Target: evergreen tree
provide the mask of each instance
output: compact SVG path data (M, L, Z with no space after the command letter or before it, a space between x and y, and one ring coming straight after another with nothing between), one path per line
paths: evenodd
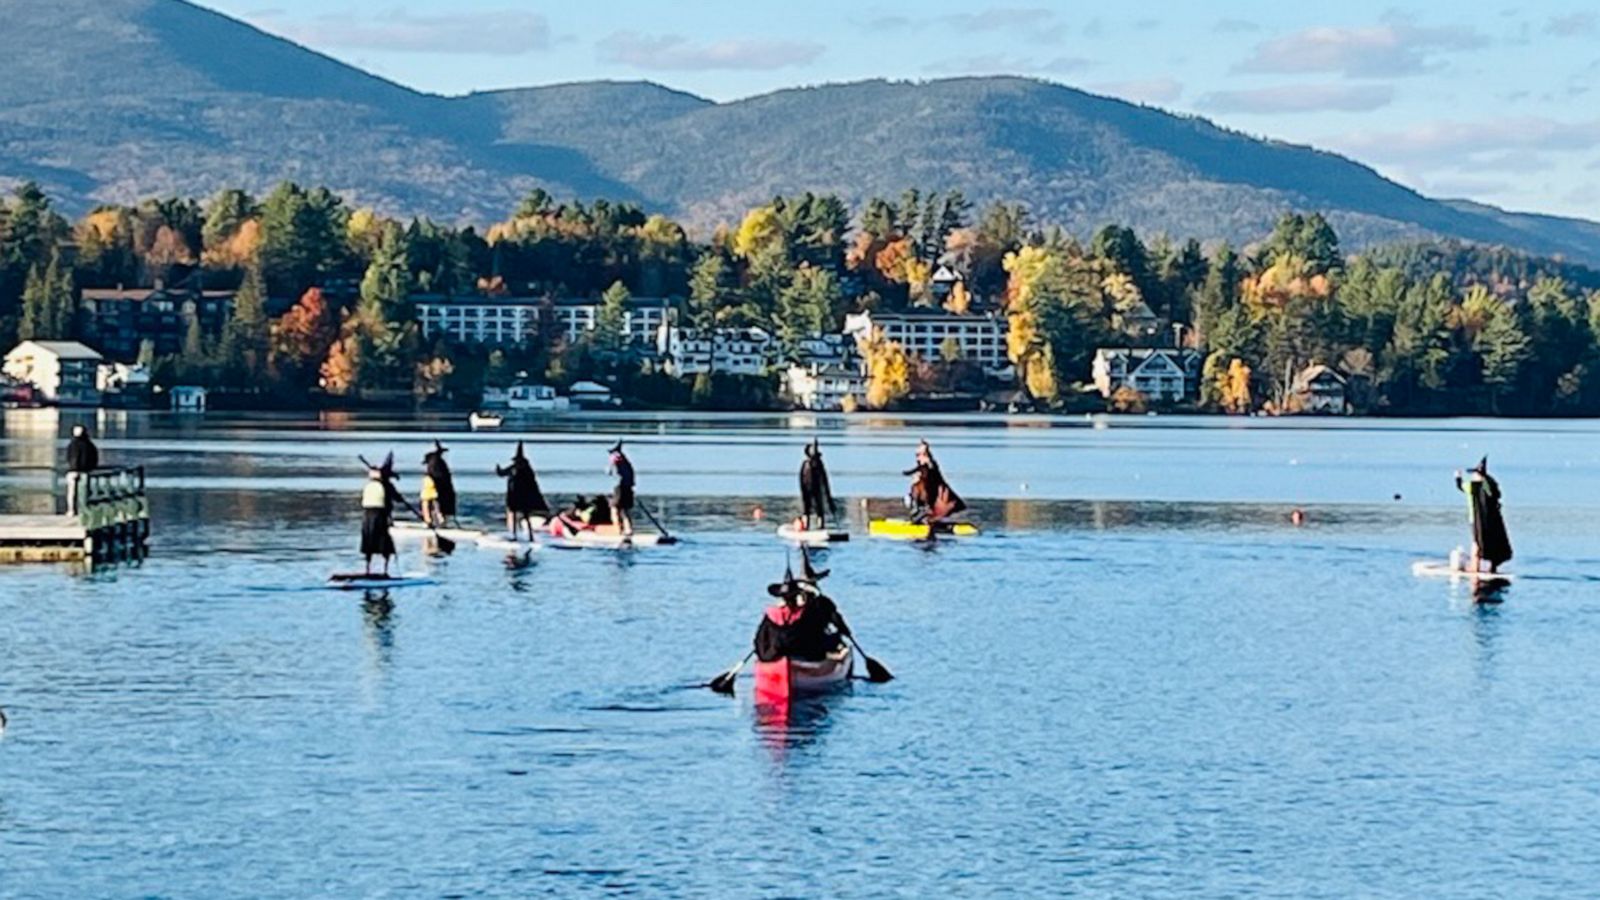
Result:
M221 354L227 376L234 386L240 388L260 388L266 376L270 341L270 328L265 306L265 289L259 266L247 267L244 279L235 296L232 312L224 330Z
M630 293L624 284L619 281L614 283L602 294L600 307L597 313L595 326L591 335L591 340L596 348L605 351L619 351L627 344L627 321Z

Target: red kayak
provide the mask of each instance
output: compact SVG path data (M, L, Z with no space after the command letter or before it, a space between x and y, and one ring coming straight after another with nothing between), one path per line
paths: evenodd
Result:
M782 659L771 662L757 662L755 666L755 700L758 705L785 705L795 698L828 692L848 683L853 671L853 653L848 643L841 643L840 647L822 660L814 661Z

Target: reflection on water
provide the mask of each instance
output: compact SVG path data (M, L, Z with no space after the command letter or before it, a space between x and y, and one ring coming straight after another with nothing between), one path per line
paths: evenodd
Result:
M13 719L0 751L0 851L7 883L41 896L234 896L247 884L284 896L573 894L595 889L655 896L1059 895L1168 897L1308 894L1401 896L1586 895L1600 873L1589 840L1599 825L1592 686L1600 684L1593 591L1600 480L1583 426L1533 426L1529 433L1404 425L1390 431L1070 425L1046 419L976 424L918 420L904 433L827 418L702 420L681 425L645 418L571 424L536 441L557 496L605 488L593 444L619 430L642 436L641 495L685 541L673 548L507 554L466 543L442 560L403 544L401 569L430 568L438 584L359 595L324 590L327 574L357 566L361 473L353 458L426 439L413 422L352 417L311 424L352 429L312 442L294 417L186 422L106 418L108 454L143 459L156 474L154 555L142 565L81 575L53 566L0 569L0 697ZM848 495L853 540L818 555L843 614L896 680L802 702L779 719L739 698L690 689L741 657L792 552L772 532L793 510L796 430L821 429ZM1505 486L1520 580L1494 590L1411 576L1410 564L1464 542L1464 514L1440 465L1488 439L1513 445ZM982 538L918 546L866 539L863 509L895 512L905 454L920 433L969 481ZM505 437L454 437L453 463L468 474L463 520L498 522L504 486L470 471L503 458ZM13 431L8 415L3 459L44 459L52 436ZM1460 837L1489 827L1495 841L1463 854ZM6 504L31 488L21 474L0 484ZM1367 447L1362 473L1339 459Z

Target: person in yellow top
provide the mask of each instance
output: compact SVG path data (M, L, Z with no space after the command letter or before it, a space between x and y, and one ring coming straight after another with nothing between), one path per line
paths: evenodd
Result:
M404 501L394 483L398 476L393 467L392 452L380 467L369 468L367 483L363 489L361 499L363 517L361 551L365 558L366 575L372 575L373 556L383 557L383 575L388 577L391 560L397 555L391 530L395 503Z
M441 529L457 517L457 496L453 480L453 474L445 459L448 449L435 439L434 448L423 457L425 469L420 496L422 517L427 524Z

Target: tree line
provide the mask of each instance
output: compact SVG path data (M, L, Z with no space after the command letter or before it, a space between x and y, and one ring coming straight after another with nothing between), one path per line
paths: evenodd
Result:
M535 190L504 220L480 229L354 210L330 190L283 183L263 197L228 189L205 201L171 198L100 208L69 222L35 184L24 184L0 205L0 339L75 338L88 333L79 298L83 289L193 283L237 292L230 319L213 333L191 315L178 353L142 355L163 381L207 384L279 403L304 403L307 397L473 400L485 384L507 384L522 371L560 384L600 376L649 401L719 405L770 403L772 389L709 373L682 384L660 373L651 354L630 346L624 325L631 296L667 297L681 323L697 329L761 327L790 355L807 336L838 332L848 312L942 307L951 312L1004 316L1019 388L1045 408L1079 402L1096 347L1182 345L1204 355L1198 406L1218 411L1295 410L1294 374L1314 363L1345 374L1358 410L1399 414L1600 414L1600 276L1586 268L1500 249L1444 241L1387 246L1347 257L1332 226L1319 214L1287 214L1261 243L1243 248L1140 236L1124 226L1103 226L1086 241L1032 220L1024 204L998 203L979 210L958 191L911 190L851 207L835 195L778 196L698 241L675 221L630 203L565 201ZM411 304L423 294L598 298L598 327L574 344L542 327L509 347L461 346L423 335ZM954 347L922 360L885 340L866 342L870 404L889 407L920 390L981 387L982 378ZM934 275L944 265L962 280L937 290Z

